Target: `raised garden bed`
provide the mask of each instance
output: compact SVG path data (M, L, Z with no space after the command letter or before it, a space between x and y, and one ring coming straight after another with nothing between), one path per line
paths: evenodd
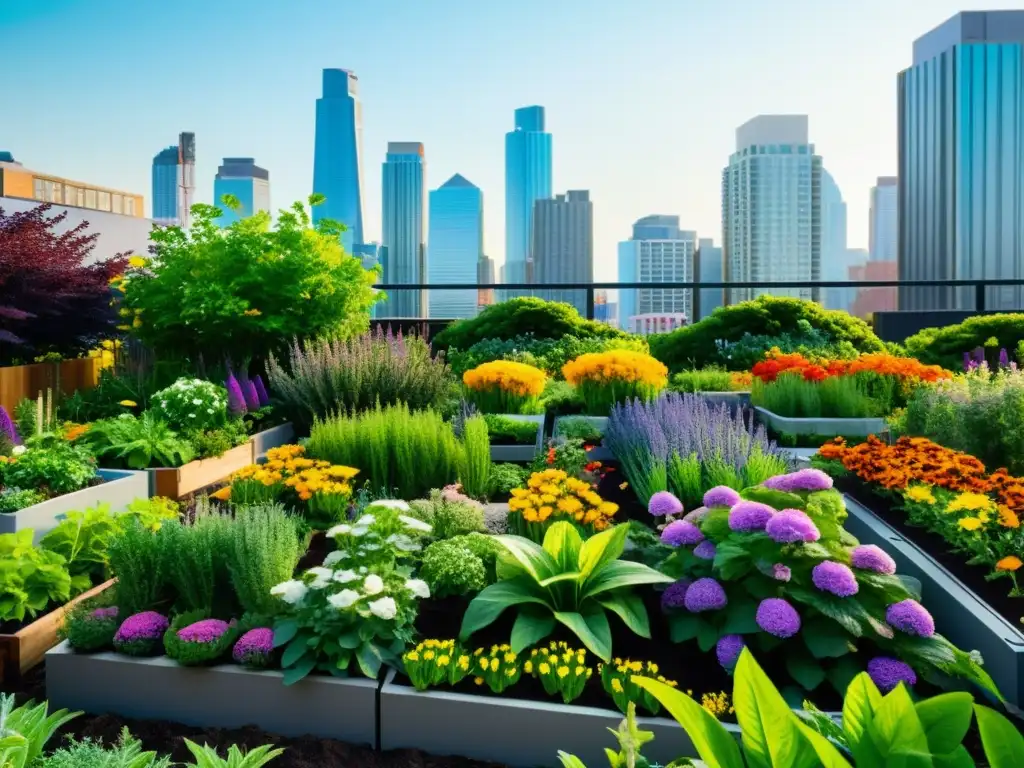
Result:
M37 543L41 537L55 527L68 511L83 510L104 503L109 505L112 512L124 511L135 499L150 497L149 479L145 472L100 469L98 475L102 482L75 492L56 497L13 513L0 514L0 534L13 533L28 528L34 529L34 539Z
M802 418L782 416L756 405L754 409L760 419L768 428L777 432L792 435L843 435L853 437L865 437L869 435L881 435L889 430L884 418Z
M151 495L175 499L180 499L188 494L221 481L246 466L254 462L254 444L251 440L228 451L220 457L194 461L177 468L157 468L148 470Z
M251 439L253 447L253 458L255 462L261 460L269 450L292 443L295 436L294 426L289 422L254 434Z
M96 596L114 584L116 580L110 580L93 588L75 598L65 605L42 616L12 634L0 634L0 683L9 683L18 679L27 671L42 661L47 652L57 644L59 631L66 613L78 603Z
M710 404L716 406L724 404L729 406L732 410L750 405L751 392L747 391L724 391L722 392L696 392L699 396Z
M112 653L78 654L64 642L46 654L46 695L52 709L60 707L96 714L109 714L175 722L194 726L233 728L253 725L280 736L311 736L343 740L357 744L377 745L377 703L378 681L358 678L309 677L294 685L285 687L279 671L254 671L230 664L201 668L184 667L165 657L135 658Z
M544 415L503 414L502 418L536 425L536 433L534 442L529 444L496 444L492 441L490 449L491 459L498 462L528 462L533 460L542 450L543 439Z
M570 419L574 420L583 419L591 423L597 431L603 434L607 426L608 421L608 417L573 415L575 416L559 416L555 418L553 428L553 434L556 438L560 434L559 429L560 422ZM594 446L585 453L589 461L599 461L603 462L615 459L611 450L599 444Z

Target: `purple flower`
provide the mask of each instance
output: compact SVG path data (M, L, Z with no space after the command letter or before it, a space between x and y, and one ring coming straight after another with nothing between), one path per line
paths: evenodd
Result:
M728 522L729 528L734 531L747 532L764 530L767 523L776 514L773 508L763 503L751 501L740 501L729 511Z
M896 563L886 552L876 545L859 545L851 551L851 562L855 568L872 571L883 574L892 575L896 573Z
M686 594L691 584L690 580L680 579L667 587L661 597L661 606L663 611L677 609L684 607Z
M769 565L763 563L758 565L759 571L765 575L782 582L789 582L792 574L790 568L780 563Z
M699 507L687 513L683 518L684 521L692 523L695 525L699 524L707 515L709 511L706 507Z
M852 570L844 564L832 561L825 561L815 566L812 570L812 581L818 590L830 593L839 597L848 597L858 593L859 587L856 577Z
M965 351L963 354L963 368L965 372L968 372L974 368L970 353Z
M721 637L716 644L716 655L719 662L723 668L730 670L734 667L739 656L745 646L744 640L741 635L732 634Z
M268 628L257 628L248 631L240 637L234 646L232 654L233 658L237 663L252 667L264 667L269 665L273 652L273 631Z
M160 640L168 628L169 622L167 618L154 611L147 611L129 616L121 625L114 637L115 644L122 643L130 643L136 641Z
M978 366L986 362L985 357L984 348L980 346L974 350L974 360Z
M775 490L790 492L810 492L826 490L833 487L833 479L822 471L814 468L805 468L791 473L777 476L770 478L763 483L764 487Z
M667 491L659 491L652 496L648 505L648 511L652 516L661 517L678 514L682 512L684 508L682 504L676 496Z
M714 579L706 577L699 579L692 584L687 591L684 600L685 609L693 613L697 613L706 611L719 610L727 605L728 601L724 588Z
M709 540L704 540L697 545L693 551L694 556L700 559L707 560L713 560L716 554L716 545Z
M703 501L704 506L709 508L714 507L732 507L738 503L741 499L740 495L733 489L727 486L720 485L710 489L704 494Z
M234 374L229 374L225 384L227 390L228 400L228 408L231 413L235 415L240 415L247 412L245 398L240 385Z
M250 411L257 411L260 407L260 402L258 392L253 381L249 379L243 379L240 383L247 409Z
M934 620L930 613L919 603L912 599L906 599L888 606L886 613L886 620L889 625L898 630L910 635L926 638L931 637L935 632Z
M766 598L759 604L755 617L756 622L762 630L780 638L788 638L794 636L800 631L801 623L800 616L790 603L781 598Z
M268 392L260 375L256 375L253 380L258 396L259 404L261 407L269 405L270 400Z
M0 406L0 434L6 437L13 446L21 445L21 439L15 426L4 406Z
M817 541L820 537L820 533L813 521L802 511L794 509L784 509L779 512L768 521L765 527L766 532L775 542L784 544L801 542L808 543Z
M1001 348L999 355L999 365L1001 368L1005 368L1009 366L1009 362L1008 353L1006 348Z
M667 525L661 534L661 541L669 546L676 547L697 544L704 540L704 535L698 527L692 523L681 520L677 520Z
M111 606L109 607L103 607L95 609L89 614L88 618L94 620L103 620L116 618L118 616L119 610L117 606Z
M888 657L875 657L868 662L867 671L872 680L882 693L887 693L894 689L901 681L909 686L916 685L917 677L913 669L905 663L896 659Z
M217 641L229 630L230 626L227 622L217 619L205 619L186 626L177 632L178 638L185 642L198 643L211 643Z

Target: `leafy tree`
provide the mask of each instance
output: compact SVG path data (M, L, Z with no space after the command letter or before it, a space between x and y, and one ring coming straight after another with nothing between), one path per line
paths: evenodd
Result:
M46 355L73 357L96 347L101 340L114 335L118 317L111 305L110 280L123 271L128 261L123 253L103 260L92 256L98 233L87 234L88 221L60 234L55 230L66 218L66 212L50 216L51 204L42 204L32 210L8 214L0 207L0 363L29 360Z
M345 253L340 243L341 224L324 219L313 228L306 206L300 202L280 212L275 229L268 213L262 212L221 229L215 222L224 213L216 206L194 205L191 228L167 227L153 230L153 260L149 263L128 273L122 286L125 308L136 316L131 332L163 357L196 360L201 353L207 360L230 359L237 361L265 358L271 352L279 351L295 337L349 337L369 329L369 309L377 298L372 288L377 275L363 268L359 260ZM310 206L323 202L323 195L310 196ZM236 203L229 197L225 201L230 207Z

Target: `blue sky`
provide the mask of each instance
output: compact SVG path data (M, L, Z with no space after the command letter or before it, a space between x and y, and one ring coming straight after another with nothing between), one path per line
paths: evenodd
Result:
M483 189L487 252L501 261L504 254L504 136L517 106L543 104L554 139L554 190L591 189L595 207L596 277L613 280L616 242L628 238L632 221L650 213L680 214L683 226L720 242L720 175L734 144L734 128L759 113L809 113L811 137L849 204L849 246L867 245L868 191L876 176L896 174L896 74L910 63L913 40L958 11L1020 7L1020 0L513 0L148 0L0 0L1 80L0 148L35 170L144 194L149 210L151 157L185 129L197 132L197 200L210 203L215 170L223 156L251 156L270 171L273 205L281 207L311 192L314 113L323 67L351 67L360 77L364 115L365 226L368 238L380 237L380 167L388 140L425 142L428 186L434 189L458 171Z

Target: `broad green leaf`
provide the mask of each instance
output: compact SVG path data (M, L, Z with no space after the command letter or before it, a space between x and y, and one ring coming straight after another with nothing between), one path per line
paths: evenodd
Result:
M840 598L801 587L791 587L788 591L788 595L793 599L811 606L840 625L844 629L855 637L860 637L863 633L861 621L868 615L864 608L855 600Z
M976 764L970 754L962 744L953 751L949 753L941 755L933 755L932 758L935 768L976 768Z
M545 601L535 593L536 586L527 575L508 581L504 581L488 586L473 599L464 614L459 639L466 640L475 632L493 622L503 611L512 606L527 603L546 605Z
M698 615L679 612L668 617L668 621L670 633L670 638L673 643L681 643L689 641L697 637L702 622Z
M740 494L744 499L766 504L778 510L789 508L804 511L806 504L802 496L793 493L770 489L763 486L755 486L744 489Z
M292 640L298 632L299 625L295 620L289 619L275 623L273 634L273 644L275 648L280 648Z
M862 765L877 764L882 758L869 736L868 729L875 712L882 702L882 695L875 684L865 671L855 677L846 691L843 703L843 726L851 752L858 763Z
M382 661L377 647L371 642L367 642L360 645L356 652L355 656L358 664L363 675L369 679L376 680L379 674Z
M283 653L281 659L281 663L282 667L290 667L294 665L305 655L309 648L308 642L304 641L302 637L296 637L287 647Z
M848 633L831 621L814 621L808 623L800 634L808 649L816 659L831 658L838 658L850 652L850 641Z
M1024 737L1016 727L1004 716L994 710L976 703L974 709L977 719L984 752L991 768L1019 768L1024 765Z
M551 525L547 530L543 539L543 548L556 564L556 572L574 571L578 568L579 555L582 547L583 541L577 529L569 521L560 521Z
M498 535L493 538L497 543L501 544L504 548L533 579L538 582L549 577L558 571L553 560L541 546L524 537L508 535Z
M719 638L719 633L716 627L712 624L708 622L702 622L699 626L697 636L698 646L703 653L708 653L716 644Z
M928 754L928 744L922 723L918 716L906 687L902 683L885 696L875 711L873 719L868 725L868 733L872 741L883 757L887 759L892 755L900 754L905 755Z
M924 729L929 750L932 754L941 755L953 752L961 744L969 729L973 716L973 697L967 692L955 692L938 695L917 703L915 709Z
M520 610L513 626L510 642L513 652L518 653L522 650L534 645L549 635L554 629L556 622L550 611L530 605L526 605Z
M633 676L632 682L648 692L673 716L690 738L701 760L710 768L744 768L744 762L739 748L733 735L712 715L689 696L663 683L645 677Z
M298 682L304 678L312 671L316 664L315 658L311 656L307 656L303 658L294 666L283 669L283 685L291 685Z
M592 571L582 587L580 600L584 600L602 593L621 588L646 584L665 583L673 583L673 579L641 563L616 560L609 562L599 569Z
M337 637L336 640L337 644L342 648L350 650L354 650L360 645L361 641L357 632L351 631Z
M725 610L726 619L721 630L721 634L751 634L761 631L756 622L757 603L750 600L741 598L730 602Z
M558 756L563 768L586 768L585 764L577 757L562 751L558 751Z
M806 740L817 757L819 762L812 765L819 765L823 768L853 768L833 744L827 738L796 718L796 724L797 728Z
M570 571L556 574L539 582L538 581L538 586L545 589L551 585L561 582L571 581L575 582L580 579L580 574L575 571Z
M611 658L611 648L612 644L609 623L602 607L596 603L592 603L593 608L586 613L570 612L554 612L554 618L571 630L590 651L607 663Z
M786 661L787 671L800 686L808 691L814 691L825 679L825 672L821 664L803 654L787 654Z
M588 579L592 574L602 569L605 565L617 560L624 551L629 529L628 524L621 524L608 529L591 537L584 542L580 552L579 561L579 569L584 579Z
M745 575L753 569L754 563L749 550L744 544L736 541L726 540L717 545L714 561L714 567L724 580L735 580Z
M651 637L648 616L643 600L637 595L625 592L615 595L596 599L604 608L611 611L620 617L625 625L635 634L641 637L649 639Z

